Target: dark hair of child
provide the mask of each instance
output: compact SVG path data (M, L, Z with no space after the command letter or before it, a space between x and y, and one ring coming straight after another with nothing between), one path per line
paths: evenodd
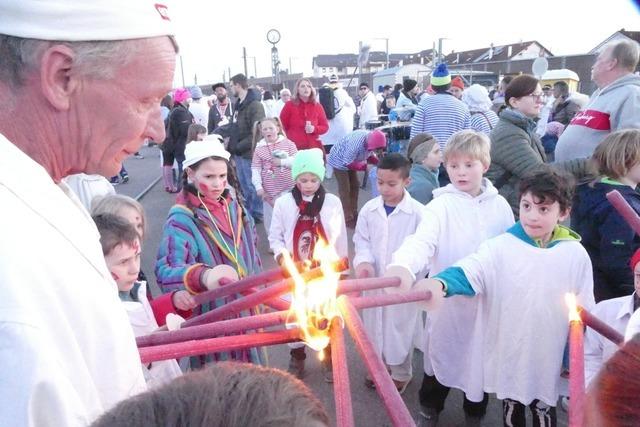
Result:
M134 226L128 221L122 217L110 214L101 214L92 217L96 225L100 235L100 241L103 253L106 257L116 246L123 244L133 245L140 237Z
M383 170L400 171L402 178L408 178L410 174L411 164L409 160L400 153L391 153L382 157L380 161L377 166L379 170Z
M571 207L575 186L575 182L573 176L559 170L549 165L540 165L526 175L521 179L519 188L521 197L529 192L536 200L536 203L553 203L557 201L560 206L561 212L565 212Z

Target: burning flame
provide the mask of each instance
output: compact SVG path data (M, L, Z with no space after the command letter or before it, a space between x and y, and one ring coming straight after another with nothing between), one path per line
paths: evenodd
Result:
M569 309L569 321L581 321L577 307L577 303L575 294L571 293L566 293L565 296L565 301Z
M337 306L336 295L340 273L333 269L333 262L340 260L333 247L320 238L315 245L313 259L319 261L323 277L305 282L298 272L292 259L287 252L283 253L285 266L294 280L295 286L290 309L287 320L287 324L294 324L302 330L304 340L307 345L317 351L324 349L329 343L329 329L332 319L341 315Z

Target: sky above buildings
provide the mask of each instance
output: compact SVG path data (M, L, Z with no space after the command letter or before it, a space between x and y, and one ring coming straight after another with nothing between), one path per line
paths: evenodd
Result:
M229 76L229 67L232 75L244 71L242 52L246 46L248 75L254 75L254 63L259 77L271 75L271 46L266 36L268 30L274 28L280 32L282 40L277 44L282 70L291 67L292 72L311 75L313 55L321 54L358 53L359 40L369 44L372 50L384 51L387 37L390 53L414 53L437 46L439 38L443 38L443 52L460 51L535 39L556 55L580 54L586 52L618 30L640 31L640 10L634 0L613 0L592 2L572 0L502 1L486 0L482 1L436 2L417 0L390 1L328 0L323 2L274 0L258 3L213 2L209 0L168 0L172 20L176 23L178 41L180 45L185 84L192 85L196 75L199 84L213 83ZM178 60L175 84L181 86L182 74Z

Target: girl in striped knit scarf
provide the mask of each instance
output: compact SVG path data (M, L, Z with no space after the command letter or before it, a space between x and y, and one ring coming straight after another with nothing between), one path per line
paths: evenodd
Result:
M165 224L157 258L155 271L158 283L164 293L172 292L173 303L177 309L206 312L236 299L239 295L224 297L197 307L192 295L202 292L213 286L216 279L212 273L213 267L223 264L233 267L240 278L261 272L261 262L258 251L255 227L251 216L247 215L239 199L233 196L228 187L228 173L233 178L229 162L230 155L219 142L210 140L192 142L186 146L184 166L184 188L177 198L177 203L171 209ZM262 349L253 348L248 350L243 350L192 358L191 367L198 367L210 360L234 360L257 363L266 363L266 358ZM252 310L240 315L256 314ZM238 182L230 178L231 183Z

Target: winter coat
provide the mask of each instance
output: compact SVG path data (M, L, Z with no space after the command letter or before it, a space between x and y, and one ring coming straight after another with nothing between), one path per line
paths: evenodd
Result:
M210 108L208 118L208 123L207 128L209 134L213 133L224 116L230 121L232 117L232 108L231 101L229 101L226 106L224 113L222 116L219 111L217 102Z
M555 153L557 161L566 161L572 159L582 159L582 163L592 155L596 147L609 133L628 128L640 129L640 76L631 74L620 78L604 88L596 90L591 97L589 102L585 109L576 114L559 139Z
M194 122L194 117L185 105L177 103L171 112L168 118L168 123L167 136L162 145L163 153L170 153L181 163L184 159L184 152L187 140L189 126Z
M518 216L519 208L519 183L522 177L546 161L545 151L540 139L536 132L536 125L535 121L508 107L500 114L498 123L489 135L491 140L491 165L486 175L510 204L515 215ZM573 174L578 178L584 176L586 165L575 161L562 162L553 164L559 168Z
M243 101L238 100L235 105L233 121L233 131L228 146L228 150L231 154L241 156L246 159L252 159L252 149L253 127L255 122L265 118L265 112L264 107L260 99L260 95L258 91L254 89L249 89Z
M410 171L411 182L407 189L412 198L425 205L433 199L433 191L439 187L438 176L437 171L433 172L421 164L413 164Z
M640 247L640 239L608 200L605 194L617 189L635 211L640 214L640 193L628 186L604 178L603 181L578 186L572 212L571 221L572 228L581 235L583 244L592 259L594 279L594 292L596 301L604 300L628 295L634 291L634 275L629 266L629 261L634 252Z
M556 102L553 110L551 113L548 121L556 121L561 123L566 126L567 126L579 110L580 109L579 105L568 97L567 99L560 102Z
M318 148L323 149L323 145L319 137L328 131L329 125L323 107L317 102L305 102L301 100L290 100L285 105L280 114L280 118L287 136L291 141L295 143L298 150L303 150L313 148ZM305 125L308 120L314 128L313 133L307 134L305 130Z

